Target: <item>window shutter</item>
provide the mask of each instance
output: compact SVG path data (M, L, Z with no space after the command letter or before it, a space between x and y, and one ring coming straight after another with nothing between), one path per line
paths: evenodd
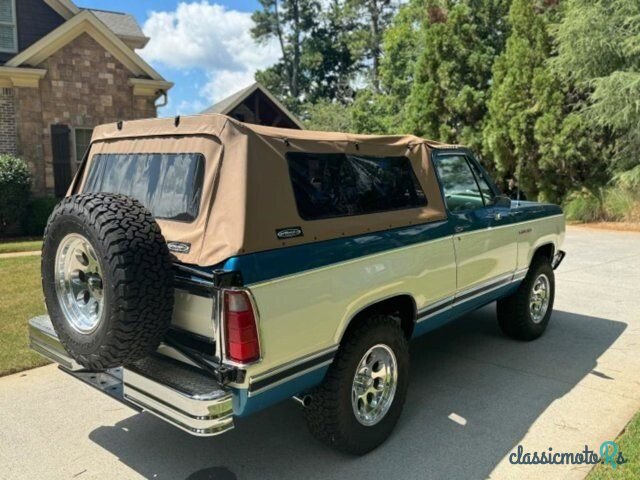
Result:
M55 124L51 126L53 160L54 182L54 188L56 197L64 197L71 182L71 153L70 128L66 125Z

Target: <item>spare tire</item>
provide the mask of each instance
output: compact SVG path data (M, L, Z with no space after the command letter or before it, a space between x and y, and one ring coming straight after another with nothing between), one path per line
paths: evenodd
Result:
M86 369L102 370L134 362L155 351L169 328L173 307L173 281L171 257L159 226L151 214L139 201L122 195L102 193L73 195L64 199L57 205L50 217L45 231L41 267L45 301L52 323L61 342L71 356Z

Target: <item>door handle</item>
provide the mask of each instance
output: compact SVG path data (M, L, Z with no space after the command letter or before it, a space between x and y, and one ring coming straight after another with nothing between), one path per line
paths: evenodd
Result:
M460 233L464 231L465 229L464 227L460 226L456 226L454 229L455 233Z
M497 221L503 220L502 219L502 213L498 212L496 212L496 213L488 215L487 218L490 219Z

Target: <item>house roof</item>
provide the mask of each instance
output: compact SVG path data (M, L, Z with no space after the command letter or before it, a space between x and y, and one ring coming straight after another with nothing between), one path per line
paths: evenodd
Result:
M244 100L256 91L259 90L271 101L295 124L302 129L305 129L303 123L291 112L265 87L258 82L256 82L251 85L227 97L210 107L200 112L203 114L209 114L214 113L226 115L230 114Z
M126 43L133 48L142 48L148 43L149 38L145 36L135 18L131 15L126 13L94 9L89 9L79 8L70 0L44 0L47 4L66 20L69 20L81 12L87 10L93 13L110 29Z
M113 32L127 43L139 38L139 43L132 45L136 48L143 48L149 40L144 34L136 20L132 15L120 12L106 11L102 10L88 9Z
M85 32L89 35L107 50L137 77L150 79L167 83L162 76L158 73L97 17L92 11L83 10L20 53L6 63L6 67L36 66L64 46Z

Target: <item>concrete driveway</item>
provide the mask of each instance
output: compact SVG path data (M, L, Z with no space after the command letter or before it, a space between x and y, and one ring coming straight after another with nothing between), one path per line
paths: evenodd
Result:
M585 444L596 450L604 440L613 440L640 406L640 234L570 228L565 246L568 256L557 272L556 309L546 336L533 343L517 343L499 334L492 305L412 343L412 376L406 408L392 438L373 454L360 458L346 457L322 446L308 435L298 404L289 401L237 423L237 428L223 436L205 439L191 437L148 414L139 414L78 382L51 366L0 379L0 478L151 478L162 479L403 478L582 478L590 469L576 466L512 466L508 460L509 453L520 444L528 451L583 451Z

